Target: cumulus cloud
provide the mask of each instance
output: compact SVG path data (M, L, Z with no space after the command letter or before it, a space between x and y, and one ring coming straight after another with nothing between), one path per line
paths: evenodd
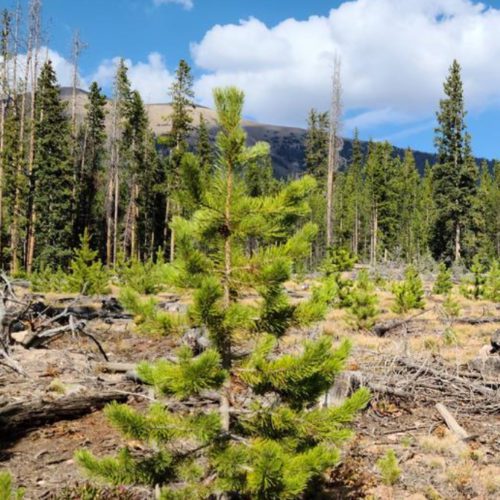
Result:
M59 85L63 86L71 86L73 83L73 64L59 53L47 47L41 47L38 52L37 58L38 60L38 74L46 60L50 60L55 71ZM26 54L20 54L17 58L17 72L23 74L27 62L27 58ZM88 83L87 79L78 74L78 87L85 89L88 87ZM11 59L8 63L8 70L12 76L12 74L14 67L14 61Z
M128 75L133 89L138 90L146 103L166 102L169 98L169 88L173 80L173 74L169 72L164 59L159 53L155 52L149 54L146 62L140 62L134 63L129 59L125 59L125 63L128 69ZM112 88L114 76L120 59L119 57L105 60L101 63L91 79L96 81L103 87L109 90Z
M325 16L313 16L303 21L288 19L274 26L268 26L254 18L227 25L218 25L209 30L200 42L190 46L195 64L205 71L196 84L197 94L204 104L211 104L211 91L214 86L233 84L244 88L247 98L246 109L249 114L262 121L303 125L309 108L328 109L334 53L341 55L345 108L350 111L346 127L370 128L380 124L407 124L428 119L435 109L442 94L442 83L454 57L462 63L467 108L475 110L500 103L500 65L496 64L500 57L500 10L467 0L354 0L342 4Z
M185 10L190 10L193 8L194 4L193 5L193 0L154 0L154 4L158 6L160 5L167 4L172 4L170 3L182 5Z

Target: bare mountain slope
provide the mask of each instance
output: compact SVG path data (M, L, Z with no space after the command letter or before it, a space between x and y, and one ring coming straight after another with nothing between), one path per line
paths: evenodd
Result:
M258 141L267 141L271 147L271 153L275 175L279 177L293 176L303 171L304 167L306 129L265 124L250 120L244 120L243 124L248 136L249 146ZM154 133L159 137L168 133L170 126L169 119L172 109L170 104L147 104L146 108L148 113L150 125ZM209 108L197 105L193 112L194 124L195 128L199 123L199 115L203 115L211 129L211 135L215 136L217 124L215 111ZM82 120L85 113L85 105L87 101L87 92L78 89L77 93L76 106L78 121ZM432 164L435 160L435 155L418 151L414 151L417 168L422 172L426 161ZM352 150L352 143L351 139L345 139L342 157L349 161ZM71 101L72 89L64 86L60 92L64 100ZM395 148L395 154L401 157L404 153L404 149ZM365 151L368 145L365 141L362 146ZM111 111L111 102L108 102L108 107ZM72 109L69 104L68 109Z

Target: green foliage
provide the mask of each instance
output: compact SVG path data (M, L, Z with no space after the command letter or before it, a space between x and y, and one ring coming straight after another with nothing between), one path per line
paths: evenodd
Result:
M444 263L439 263L439 271L435 282L433 288L433 293L439 295L444 295L448 294L452 289L453 285L452 280L452 274L450 269L448 269Z
M448 327L444 330L443 335L443 343L447 346L454 346L459 344L458 337L454 329L450 327Z
M21 500L24 496L24 488L15 488L13 484L12 477L8 471L0 471L0 500Z
M34 220L36 239L35 254L36 268L66 266L70 260L73 236L72 192L74 173L70 155L70 130L64 102L60 98L60 92L54 68L50 60L43 65L37 83L35 106L35 120L34 124L35 154L31 189L33 197L34 211L37 215Z
M97 257L98 253L90 248L90 238L86 229L80 239L80 248L74 251L74 255L70 263L70 273L68 277L68 285L70 290L76 292L87 295L106 294L110 292L108 284L109 280L109 276L108 272Z
M183 327L184 323L184 317L180 314L160 310L157 306L157 302L153 297L143 299L136 291L130 288L124 288L120 290L119 299L124 308L129 311L134 315L134 320L138 332L143 334L164 336L179 333Z
M345 248L329 248L326 256L321 266L321 269L326 276L336 273L339 273L352 270L358 258Z
M367 270L362 270L359 274L352 291L351 298L351 304L348 310L348 317L350 322L359 330L368 330L373 326L379 313L378 306L378 298L375 292L374 284L370 281Z
M388 485L392 485L396 483L400 476L401 472L396 455L393 449L389 449L383 457L377 460L376 464L382 477L384 484Z
M463 296L469 299L480 300L484 295L484 288L486 281L485 273L486 269L479 256L475 256L470 270L472 275L464 278L460 286L460 290Z
M159 252L155 261L151 258L142 262L134 258L125 262L122 255L118 260L117 267L118 283L122 286L130 288L140 294L148 295L157 293L161 290L162 286L167 280L167 269L161 253Z
M487 274L484 285L484 296L485 298L494 302L500 302L500 264L498 260L494 260L491 264L490 268Z
M216 389L220 387L226 378L226 373L221 368L221 362L219 354L213 350L207 350L194 359L192 353L188 346L179 350L177 363L165 360L160 360L153 363L144 362L139 365L137 370L140 378L146 383L154 386L157 392L161 394L172 394L180 398L185 398L200 394L201 391L208 389Z
M448 318L452 319L458 317L460 313L460 304L455 300L451 294L448 294L443 302L443 307L444 311Z
M346 339L336 351L332 347L330 338L324 337L317 341L305 343L303 353L297 356L285 355L278 358L271 358L271 354L276 344L275 338L271 336L265 336L249 359L240 375L243 380L252 387L257 394L264 394L268 392L276 392L285 401L298 408L313 401L330 387L335 377L342 369L350 351L350 344Z
M393 292L395 300L393 311L397 313L405 313L412 309L423 309L425 306L423 286L422 281L416 270L413 266L408 266L405 272L405 277L404 281L393 284Z

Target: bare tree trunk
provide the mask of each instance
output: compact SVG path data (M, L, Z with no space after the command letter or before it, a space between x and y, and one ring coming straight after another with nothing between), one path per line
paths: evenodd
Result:
M11 229L11 273L17 273L19 269L20 226L21 208L21 188L20 183L23 176L23 166L25 151L25 141L26 105L26 99L28 90L29 70L31 65L32 53L32 39L30 35L28 39L28 44L25 71L23 82L20 89L21 97L21 106L19 114L19 143L18 156L16 168L16 176L14 196L14 205ZM20 8L19 4L16 16L16 23L15 58L17 62L17 56L19 40ZM15 72L17 75L17 65Z
M32 40L33 51L31 73L31 91L30 114L30 132L28 162L28 176L30 180L29 194L28 215L26 263L26 269L28 273L32 273L35 245L35 233L36 209L33 198L35 189L33 175L33 171L35 152L35 103L37 79L38 67L38 53L40 48L41 26L41 0L32 0L30 4L30 37Z
M358 256L359 250L359 213L358 202L356 198L355 207L355 219L354 223L353 242L353 253Z
M113 225L113 267L117 266L116 265L117 259L118 237L118 226L119 204L119 179L118 166L114 170L115 177L114 182L114 202Z
M375 266L377 262L377 247L378 243L377 239L378 227L378 210L375 205L372 210L371 238L370 249L370 265Z
M333 242L333 208L334 186L335 174L339 166L339 158L342 147L342 140L340 136L342 109L342 91L340 71L341 67L340 57L336 54L334 62L334 68L332 80L332 91L330 117L329 151L328 156L327 185L326 233L326 244L327 248L332 246Z
M456 262L460 261L461 257L461 242L460 244L461 236L461 228L459 223L457 223L455 233L455 245L454 254L455 260Z

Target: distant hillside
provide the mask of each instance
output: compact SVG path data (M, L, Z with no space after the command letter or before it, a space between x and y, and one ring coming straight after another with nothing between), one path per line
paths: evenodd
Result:
M274 171L277 177L283 177L294 176L304 170L305 147L305 140L306 130L301 128L264 124L249 120L244 120L243 125L248 135L248 144L251 145L259 141L267 141L271 147L271 153ZM170 104L147 104L146 108L148 113L150 125L155 134L159 136L167 134L170 127L169 120L172 110ZM193 113L195 127L199 124L199 115L203 115L211 129L211 135L215 137L217 124L215 111L207 107L197 106ZM435 155L430 153L414 151L417 167L421 173L427 160L432 164L435 160ZM78 89L77 96L77 114L80 120L84 117L85 105L87 101L87 92ZM344 147L341 155L345 160L350 161L352 150L352 139L344 139ZM64 87L60 89L62 98L69 101L72 94L71 88ZM395 154L399 156L404 155L404 149L394 148ZM362 146L365 152L369 143L363 141ZM107 103L110 110L111 104Z

